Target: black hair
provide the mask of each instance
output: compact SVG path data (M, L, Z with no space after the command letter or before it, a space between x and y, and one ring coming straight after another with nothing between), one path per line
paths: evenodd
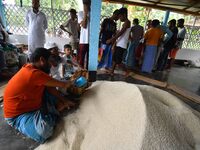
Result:
M50 51L55 50L59 50L57 46L47 49Z
M161 22L157 19L154 19L151 24L153 28L154 27L157 27L160 23Z
M44 48L36 48L34 52L32 54L30 59L32 63L35 63L39 61L42 56L47 62L51 54L50 51Z
M138 25L139 23L138 17L137 19L136 17L133 21L134 23Z
M171 25L176 26L176 21L177 20L173 19L169 21L171 24Z
M178 20L179 23L184 24L185 20L182 18Z
M119 9L119 14L124 15L128 16L126 15L128 15L128 11L127 8L123 7Z
M90 5L91 4L91 0L81 0L83 1L83 5L84 4Z
M75 9L70 9L70 11L69 12L76 15L76 13L77 13Z
M49 59L47 60L50 62L55 62L60 63L61 61L61 57L60 56L50 55Z
M69 44L65 44L64 47L65 50L67 48L72 49L72 46Z
M119 9L116 9L113 13L113 15L119 15Z

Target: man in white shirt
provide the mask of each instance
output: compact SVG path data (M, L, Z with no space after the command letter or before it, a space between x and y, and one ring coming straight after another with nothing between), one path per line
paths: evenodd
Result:
M81 67L83 68L87 68L88 66L89 50L89 14L87 17L83 14L82 10L80 13L79 11L78 21L80 24L81 28L80 35L79 48L78 57L78 61ZM86 67L84 64L85 60L85 56L86 56L87 62ZM86 17L88 19L83 19ZM86 23L86 26L83 25Z
M113 64L112 69L110 75L113 76L114 76L114 71L117 65L121 64L123 59L123 55L126 50L128 45L128 41L131 28L131 23L128 18L128 12L127 8L123 8L123 7L119 9L119 18L121 22L124 22L120 31L114 36L111 39L107 40L106 44L108 44L116 42L116 46L114 50L113 57Z
M40 2L39 0L32 0L32 10L29 10L26 15L26 24L28 27L28 53L29 59L31 55L35 50L35 49L40 47L44 47L45 39L45 30L46 30L48 26L46 17L44 13L40 11L39 12Z
M78 41L78 23L77 19L76 10L74 9L70 9L70 16L71 18L66 22L60 26L61 29L69 34L70 40L70 45L72 46L72 50L74 54L76 49L77 51Z
M186 29L184 25L184 19L182 18L178 20L177 23L177 27L179 28L177 36L176 47L171 50L169 54L170 59L169 64L167 67L167 69L170 69L172 66L174 64L177 52L182 48L183 42L185 38L186 33Z

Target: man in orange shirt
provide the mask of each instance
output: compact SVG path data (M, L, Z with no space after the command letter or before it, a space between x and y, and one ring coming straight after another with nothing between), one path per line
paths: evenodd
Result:
M4 116L8 124L27 136L41 143L45 142L45 140L51 136L53 132L54 126L55 126L59 116L59 111L61 111L67 107L68 108L75 105L74 104L62 96L56 89L56 87L59 87L67 89L71 85L71 81L65 82L61 82L56 80L52 78L48 75L50 68L48 61L49 55L50 57L50 52L44 48L37 48L34 52L31 57L31 64L25 64L22 68L8 83L4 93Z
M145 33L144 38L146 47L145 50L144 55L144 59L142 67L142 72L151 73L152 71L155 59L155 58L157 51L158 46L163 37L163 31L157 26L160 24L159 20L156 20L156 19L152 21L152 24L150 29Z

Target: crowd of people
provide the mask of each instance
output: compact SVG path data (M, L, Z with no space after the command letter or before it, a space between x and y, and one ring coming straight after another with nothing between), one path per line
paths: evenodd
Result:
M176 19L173 19L168 22L168 26L161 25L160 21L156 19L152 20L148 20L146 27L147 27L146 31L139 23L139 19L135 18L133 21L133 27L127 17L128 12L126 8L122 8L114 11L112 16L109 18L105 18L101 26L100 39L100 50L103 49L102 57L99 62L98 68L104 68L113 75L116 65L124 64L123 65L126 71L125 75L128 75L129 72L139 68L142 72L147 73L151 73L154 71L162 71L165 69L170 69L174 62L176 55L177 51L182 48L183 41L185 37L186 31L184 24L184 19L179 19L176 24ZM122 22L124 22L121 29L117 30L116 22L118 19ZM168 61L168 57L171 59Z
M75 9L70 9L70 19L61 25L60 28L69 34L70 40L70 44L65 44L61 52L55 44L47 49L43 48L45 43L45 31L48 27L48 23L45 14L39 10L40 5L39 0L32 0L32 9L27 12L26 19L26 23L28 27L28 51L29 63L24 65L16 75L9 81L4 94L4 113L5 119L9 125L13 127L29 137L41 143L45 142L52 134L57 121L59 117L59 112L74 105L74 103L70 101L59 92L56 87L67 89L75 83L70 79L75 79L76 74L76 70L88 69L89 47L90 9L91 0L83 0L84 10L77 14ZM126 74L135 69L136 66L141 64L141 72L151 73L154 69L161 71L172 66L177 52L181 48L186 32L184 25L184 19L179 19L176 27L176 20L170 20L167 27L160 25L159 20L148 21L147 31L139 24L139 19L135 18L133 21L133 27L128 17L128 12L127 8L122 8L114 11L112 16L103 20L100 31L99 48L103 52L99 60L98 68L105 68L113 77L116 66L124 65L126 69ZM2 36L1 41L1 45L5 44L5 35L1 25L0 30ZM117 29L117 21L123 22L121 29ZM167 63L168 56L172 59Z

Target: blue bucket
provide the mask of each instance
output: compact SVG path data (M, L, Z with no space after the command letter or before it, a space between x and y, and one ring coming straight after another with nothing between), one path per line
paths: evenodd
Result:
M87 85L87 79L86 78L81 76L80 78L79 76L79 78L75 80L74 85L80 88L81 87L83 87Z

